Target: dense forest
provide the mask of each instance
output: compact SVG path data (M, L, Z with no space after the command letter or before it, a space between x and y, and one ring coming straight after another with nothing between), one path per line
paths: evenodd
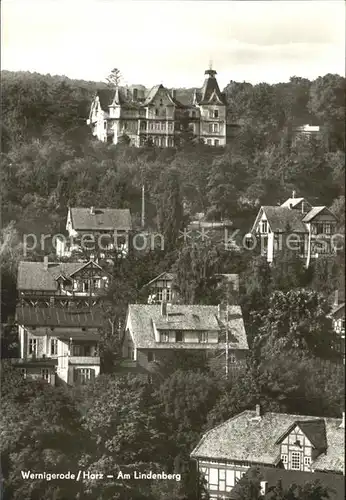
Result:
M166 249L136 254L116 261L111 271L114 279L105 304L105 314L115 325L122 323L128 302L143 301L142 286L159 273L172 268L177 274L176 286L186 303L218 304L224 297L214 281L215 273L240 273L240 293L236 300L241 304L251 349L247 365L226 380L222 363L201 364L196 357L183 356L174 366L156 368L150 385L145 377L121 377L112 372L119 356L119 333L105 327L102 349L107 363L103 375L83 388L64 389L21 380L4 361L2 373L2 468L5 499L43 499L196 500L196 477L189 471L189 454L205 430L260 402L265 410L339 417L344 403L344 371L337 352L332 349L334 334L329 316L331 292L344 284L343 254L319 260L307 271L296 257L285 252L272 267L259 255L237 248L231 250L199 241L183 245L178 234L197 213L204 212L209 220L231 219L234 228L247 233L261 205L277 205L295 192L317 205L328 205L339 218L339 231L344 234L345 116L345 78L329 74L312 81L296 77L285 83L273 85L230 82L226 88L229 119L241 125L239 133L225 149L192 144L187 136L179 148L159 149L152 147L134 148L121 144L115 146L95 141L85 123L94 91L106 84L71 80L64 77L3 71L2 76L1 170L2 228L0 238L3 323L2 348L3 358L16 356L16 335L12 325L15 302L16 265L23 256L23 235L64 233L68 205L131 208L135 223L140 221L141 189L145 184L147 228L164 233ZM78 469L108 473L135 469L182 472L182 482L147 483L116 480L105 483L61 481L22 481L19 470L74 471ZM294 139L295 127L308 123L321 125L319 137ZM304 499L323 500L311 487ZM25 258L40 259L45 252L38 248ZM296 498L284 492L277 499Z

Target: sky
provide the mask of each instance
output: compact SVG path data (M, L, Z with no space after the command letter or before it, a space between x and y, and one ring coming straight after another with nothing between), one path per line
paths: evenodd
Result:
M224 87L230 80L271 83L288 81L291 75L314 79L327 73L345 74L345 2L341 0L315 0L229 1L123 0L2 0L1 69L56 74L87 80L104 81L113 67L120 68L124 84L142 84L149 87L161 83L169 87L197 87L202 85L205 70L211 65L217 71L220 87Z

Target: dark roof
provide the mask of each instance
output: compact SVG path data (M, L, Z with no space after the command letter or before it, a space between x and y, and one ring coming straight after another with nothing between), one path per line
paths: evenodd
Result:
M264 211L266 216L272 232L286 232L288 226L291 231L304 233L308 232L306 227L302 221L302 214L296 211L285 207L264 206L260 209Z
M297 425L309 440L314 448L321 451L327 449L326 434L325 423L324 419L313 419L315 420L308 421L304 420L300 421L295 421L286 431L284 435L277 440L276 444L280 444L285 437L286 437Z
M102 317L102 313L98 308L94 307L90 309L82 309L75 310L63 308L51 307L38 307L20 306L16 308L16 322L27 327L52 327L101 328L104 322Z
M60 276L64 279L71 279L74 274L92 263L92 265L97 267L105 274L106 274L99 265L92 261L85 263L57 263L49 262L46 270L44 262L31 262L21 261L19 263L17 277L17 288L19 291L23 290L52 291L56 291L58 288L58 284L57 280Z
M108 112L108 108L111 103L112 103L115 93L115 89L113 88L106 88L108 89L104 89L98 90L96 95L98 96L101 108L103 110Z
M155 97L159 89L164 88L162 84L160 84L152 87L150 91L148 93L143 104L146 106L146 105L150 104Z
M216 349L222 347L221 343L210 344L206 343L164 343L156 342L155 337L155 327L159 330L175 329L179 330L212 331L221 331L223 327L219 322L217 318L218 314L218 306L196 305L189 305L167 304L167 317L161 315L161 305L137 304L130 304L128 310L128 321L130 333L137 348L188 349ZM232 341L228 343L230 349L248 350L248 344L240 306L229 306L229 313L228 328L232 335Z
M216 72L208 74L204 82L203 86L201 90L201 98L199 104L208 104L210 101L214 93L217 97L224 105L226 104L225 95L221 93L219 88L218 83L215 77Z
M316 417L312 416L293 415L280 413L264 413L259 419L254 411L247 410L239 414L205 433L199 443L190 455L195 458L207 458L211 460L225 460L247 462L266 465L276 465L280 457L280 445L277 441L297 422L323 420L325 426L327 446L327 451L318 456L312 464L313 470L343 472L344 466L344 429L340 427L341 419Z
M128 209L94 208L94 214L91 214L90 208L78 208L72 207L70 211L73 230L107 230L111 231L116 229L119 230L131 230L132 224L130 210Z
M340 474L327 473L329 474L315 472L315 473L282 469L281 468L258 467L259 480L267 482L267 489L276 486L280 480L283 489L286 489L293 484L300 486L304 485L308 482L318 481L322 486L328 489L329 496L329 500L343 500L345 497L345 489L344 476ZM230 496L230 500L239 500L239 487L237 484L242 485L242 478L232 489ZM269 492L264 497L266 500L270 500L273 496L271 492ZM251 470L252 471L256 470L256 468L251 468L246 474L247 476Z

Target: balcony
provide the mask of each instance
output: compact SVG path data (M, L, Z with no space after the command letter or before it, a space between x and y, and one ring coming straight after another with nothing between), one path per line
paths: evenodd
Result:
M98 356L68 356L68 360L70 365L100 365L100 357Z

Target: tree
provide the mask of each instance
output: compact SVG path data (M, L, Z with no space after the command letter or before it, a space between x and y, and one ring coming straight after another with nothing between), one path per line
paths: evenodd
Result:
M261 494L260 474L257 469L250 469L246 475L242 478L240 480L236 485L233 492L233 496L234 500L258 500L262 498Z
M122 76L120 70L117 68L113 68L112 70L106 79L110 87L118 87L122 79Z
M281 482L279 481L277 485L269 489L271 496L269 497L275 500L329 500L330 496L329 497L328 489L319 483L319 481L312 481L306 482L303 486L294 484L290 485L287 489L283 489Z
M62 500L66 498L80 498L82 484L75 481L38 479L34 481L23 481L21 471L45 471L49 473L65 473L69 470L74 471L89 437L81 430L79 416L73 402L64 389L52 387L45 382L20 380L9 368L4 375L5 391L2 398L1 427L2 438L1 442L2 470L4 482L4 492L5 498L11 498L15 500L25 498L32 499L36 498Z
M255 340L256 346L259 353L263 345L279 343L282 350L293 348L312 353L317 356L323 358L328 358L337 356L336 345L337 340L332 325L332 321L328 316L330 307L325 298L320 294L314 291L303 289L294 289L287 292L276 291L270 296L268 307L268 312L262 315L262 325L259 330L259 333Z

